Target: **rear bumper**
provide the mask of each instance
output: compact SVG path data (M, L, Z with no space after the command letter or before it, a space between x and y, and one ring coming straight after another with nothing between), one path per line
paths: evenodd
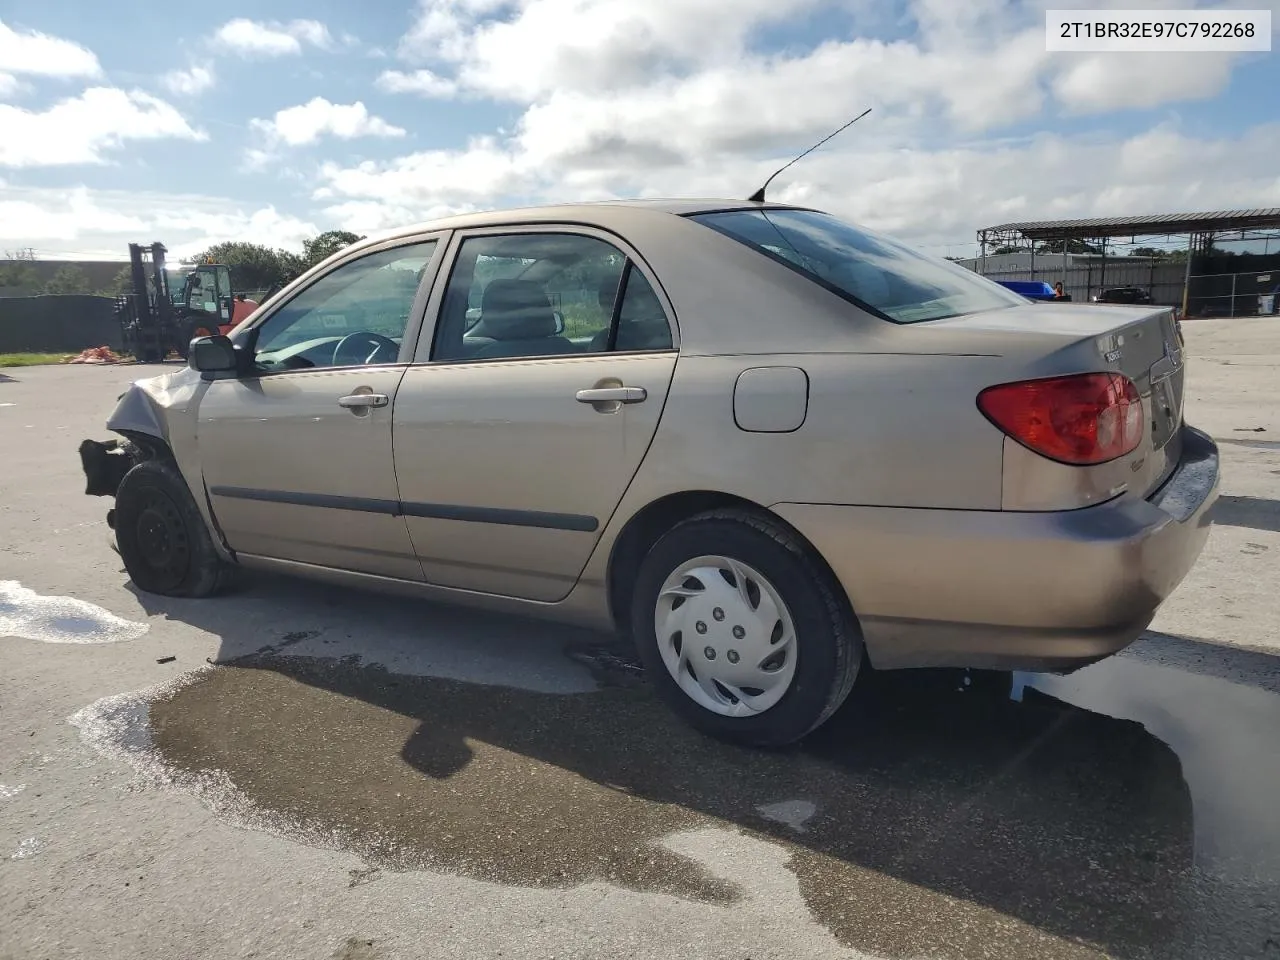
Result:
M1219 486L1219 454L1212 437L1184 426L1182 458L1167 482L1149 499L1122 499L1076 511L1040 512L930 510L780 503L772 509L815 544L844 586L861 623L869 659L876 668L943 667L1061 671L1074 669L1115 653L1136 639L1196 562L1208 535Z

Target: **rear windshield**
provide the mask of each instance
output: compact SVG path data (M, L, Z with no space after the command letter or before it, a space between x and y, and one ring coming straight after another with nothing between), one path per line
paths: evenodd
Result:
M783 263L866 310L897 323L914 323L1026 304L1026 299L956 264L924 255L887 237L850 225L830 215L814 211L791 209L749 209L694 215L690 218Z

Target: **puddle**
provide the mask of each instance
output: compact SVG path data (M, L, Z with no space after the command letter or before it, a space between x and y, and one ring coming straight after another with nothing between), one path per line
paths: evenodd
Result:
M1174 749L1193 799L1195 864L1203 870L1246 881L1280 883L1280 695L1280 657L1241 651L1231 654L1234 659L1254 660L1271 672L1230 678L1207 676L1132 654L1086 668L1068 677L1043 677L1030 680L1037 688L1085 708L1142 723L1149 732Z
M845 945L884 957L1087 956L1204 956L1187 946L1211 929L1217 955L1251 956L1276 918L1280 877L1272 852L1280 838L1277 692L1253 682L1277 658L1213 649L1211 672L1116 657L1070 678L1022 677L1021 703L915 671L888 677L867 673L847 706L801 751L738 750L699 736L668 714L641 684L617 683L592 693L555 693L392 673L379 666L267 652L196 672L150 693L102 700L71 719L89 742L131 763L150 780L194 791L217 813L249 827L357 853L372 872L429 868L516 886L563 888L598 881L723 905L740 902L744 891L669 845L671 836L711 828L744 830L783 848L809 912ZM1206 900L1205 877L1252 885L1245 905Z
M0 581L0 636L10 636L50 643L81 644L111 643L136 639L147 632L150 625L123 619L96 605L70 597L40 595L14 580Z
M760 805L756 807L757 812L767 819L787 826L800 833L806 832L805 824L817 813L817 807L813 802L802 800L790 800L776 803Z

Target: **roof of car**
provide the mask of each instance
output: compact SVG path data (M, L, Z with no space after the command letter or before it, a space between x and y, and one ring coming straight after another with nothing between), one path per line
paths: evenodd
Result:
M679 199L652 198L588 201L509 208L454 215L410 224L371 235L362 242L362 246L430 231L564 220L605 224L614 218L613 213L620 210L639 209L679 215L738 209L794 209L795 204L757 203L740 199L693 198Z

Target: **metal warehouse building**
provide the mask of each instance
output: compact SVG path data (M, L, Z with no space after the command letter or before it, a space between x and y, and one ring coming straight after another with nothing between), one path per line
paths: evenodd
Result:
M1073 300L1089 300L1105 289L1134 286L1147 290L1156 303L1178 307L1188 317L1253 315L1280 311L1280 208L1008 223L977 230L981 255L959 263L996 280L1042 280L1052 284L1060 280ZM1125 252L1145 245L1165 244L1185 238L1182 252L1166 256L1125 256ZM1220 248L1223 244L1262 243L1263 253L1226 253ZM1070 252L1085 244L1099 252Z

